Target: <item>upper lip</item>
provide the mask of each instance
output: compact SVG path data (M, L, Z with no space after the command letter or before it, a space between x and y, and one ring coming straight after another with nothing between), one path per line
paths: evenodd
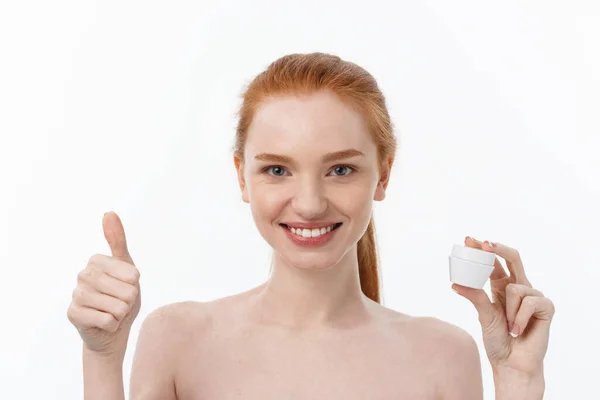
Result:
M286 225L290 227L308 229L315 229L319 228L328 227L332 225L339 223L335 221L326 221L324 222L283 222L282 224Z

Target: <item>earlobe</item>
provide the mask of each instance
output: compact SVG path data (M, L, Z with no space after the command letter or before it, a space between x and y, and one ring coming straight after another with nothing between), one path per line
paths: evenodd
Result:
M379 201L384 201L386 194L386 189L389 182L392 164L393 160L389 159L387 162L382 165L380 179L377 184L376 192L375 193L374 200Z
M384 185L382 182L378 182L377 187L375 193L374 200L377 201L382 201L385 199L386 195Z
M244 189L242 191L242 201L246 203L249 203L249 200L247 190L245 186L244 185Z
M234 165L236 169L238 178L238 182L240 189L242 193L242 201L249 204L249 198L247 190L247 186L245 182L244 171L244 164L240 158L234 155Z

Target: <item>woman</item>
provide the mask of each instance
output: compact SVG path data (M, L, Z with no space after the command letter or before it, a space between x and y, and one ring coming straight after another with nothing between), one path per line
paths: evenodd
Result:
M248 291L211 302L183 302L163 306L148 315L141 327L132 370L130 392L133 399L481 399L483 394L479 353L473 338L463 330L434 318L411 317L379 305L379 284L372 215L373 200L383 201L395 155L396 141L383 96L372 76L360 67L330 54L292 54L278 59L252 81L243 96L233 157L244 202L249 203L258 231L274 250L271 274L267 282ZM544 391L543 365L554 308L552 302L530 286L517 251L507 246L465 238L465 245L495 253L506 260L510 275L505 272L498 258L491 279L493 304L484 291L453 285L455 290L474 304L479 315L487 355L494 371L496 399L541 399ZM124 399L122 365L131 326L140 309L139 273L128 251L123 227L116 213L106 213L102 225L113 256L95 255L80 274L68 315L83 339L84 390L86 399Z

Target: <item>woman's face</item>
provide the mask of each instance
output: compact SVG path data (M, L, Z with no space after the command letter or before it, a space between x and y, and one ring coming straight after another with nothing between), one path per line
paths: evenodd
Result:
M361 118L329 91L323 91L304 97L281 97L268 100L261 105L249 129L244 155L244 164L235 158L243 200L249 204L259 232L281 258L294 267L322 269L334 266L353 248L366 230L372 213L372 201L384 199L389 173L389 165L385 163L381 178L377 157L377 150ZM341 224L329 233L327 227L333 224Z

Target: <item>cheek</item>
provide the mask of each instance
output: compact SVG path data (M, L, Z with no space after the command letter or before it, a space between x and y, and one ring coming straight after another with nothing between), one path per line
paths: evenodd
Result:
M330 198L332 202L338 210L351 217L357 219L369 218L371 214L372 205L375 187L367 182L357 182L355 183L337 187L332 187Z
M284 185L270 184L260 180L254 180L249 183L248 190L250 204L253 214L261 219L277 216L281 211L281 208L286 202Z

